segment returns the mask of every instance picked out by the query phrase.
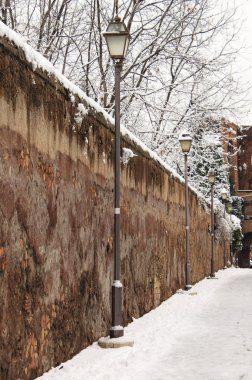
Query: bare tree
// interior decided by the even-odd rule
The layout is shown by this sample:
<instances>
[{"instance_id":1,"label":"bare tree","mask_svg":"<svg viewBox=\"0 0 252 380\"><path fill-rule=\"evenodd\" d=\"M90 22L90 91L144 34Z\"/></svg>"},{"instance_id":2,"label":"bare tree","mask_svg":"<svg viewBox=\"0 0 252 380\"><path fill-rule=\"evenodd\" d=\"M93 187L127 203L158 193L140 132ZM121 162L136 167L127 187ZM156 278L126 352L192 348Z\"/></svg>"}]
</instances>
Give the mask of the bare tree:
<instances>
[{"instance_id":1,"label":"bare tree","mask_svg":"<svg viewBox=\"0 0 252 380\"><path fill-rule=\"evenodd\" d=\"M122 81L122 118L125 125L166 160L176 166L177 157L174 153L174 143L182 129L186 128L192 131L207 118L216 120L229 112L233 112L239 105L237 84L232 78L230 66L237 52L231 48L237 24L235 7L219 6L225 4L225 0L154 0L30 0L24 1L0 0L2 21L22 34L28 42L43 54L71 80L83 88L89 96L95 99L113 115L114 109L114 85L113 64L109 58L101 32L106 29L108 22L118 13L130 30L131 38L128 56L123 66Z\"/></svg>"}]
</instances>

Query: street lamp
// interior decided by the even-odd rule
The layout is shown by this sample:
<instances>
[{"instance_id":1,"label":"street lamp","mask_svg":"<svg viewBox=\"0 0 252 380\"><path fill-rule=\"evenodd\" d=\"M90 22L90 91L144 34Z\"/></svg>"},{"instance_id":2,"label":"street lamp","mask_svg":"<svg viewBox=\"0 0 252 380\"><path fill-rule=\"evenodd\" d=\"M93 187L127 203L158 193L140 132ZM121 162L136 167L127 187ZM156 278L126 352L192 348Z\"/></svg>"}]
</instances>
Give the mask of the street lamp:
<instances>
[{"instance_id":1,"label":"street lamp","mask_svg":"<svg viewBox=\"0 0 252 380\"><path fill-rule=\"evenodd\" d=\"M112 286L112 325L110 329L110 338L117 338L124 335L124 331L122 325L122 284L120 280L121 272L120 241L120 80L123 61L127 53L130 36L126 26L117 15L109 24L106 31L103 34L107 44L109 53L114 62L115 68L115 145L114 168L114 239L113 243L114 255L114 280Z\"/></svg>"},{"instance_id":2,"label":"street lamp","mask_svg":"<svg viewBox=\"0 0 252 380\"><path fill-rule=\"evenodd\" d=\"M233 209L232 203L230 202L228 202L227 209L229 214L231 214L231 213ZM231 216L230 219L231 221Z\"/></svg>"},{"instance_id":3,"label":"street lamp","mask_svg":"<svg viewBox=\"0 0 252 380\"><path fill-rule=\"evenodd\" d=\"M211 270L210 277L213 278L215 277L214 258L214 221L213 202L213 188L215 181L215 172L212 170L211 169L208 173L208 180L211 186Z\"/></svg>"},{"instance_id":4,"label":"street lamp","mask_svg":"<svg viewBox=\"0 0 252 380\"><path fill-rule=\"evenodd\" d=\"M227 210L230 215L232 212L232 204L230 201L227 206ZM231 216L230 219L231 221Z\"/></svg>"},{"instance_id":5,"label":"street lamp","mask_svg":"<svg viewBox=\"0 0 252 380\"><path fill-rule=\"evenodd\" d=\"M221 194L222 201L224 205L224 213L223 218L225 219L226 203L228 195L227 190L224 188L222 189L220 194ZM224 269L228 268L227 267L226 258L226 240L224 235Z\"/></svg>"},{"instance_id":6,"label":"street lamp","mask_svg":"<svg viewBox=\"0 0 252 380\"><path fill-rule=\"evenodd\" d=\"M232 241L232 237L231 235L230 246L230 255L231 265L233 265L233 254ZM231 217L232 209L232 204L233 203L229 202L227 204L227 210L230 216L230 222L232 223Z\"/></svg>"},{"instance_id":7,"label":"street lamp","mask_svg":"<svg viewBox=\"0 0 252 380\"><path fill-rule=\"evenodd\" d=\"M228 197L228 195L227 190L224 188L222 189L220 195L221 193L221 197L224 203L227 199Z\"/></svg>"},{"instance_id":8,"label":"street lamp","mask_svg":"<svg viewBox=\"0 0 252 380\"><path fill-rule=\"evenodd\" d=\"M186 266L185 270L186 276L186 281L185 290L187 290L191 289L192 285L191 284L191 273L190 260L189 239L189 233L190 223L189 219L188 200L188 172L187 157L191 147L192 141L192 140L191 136L187 133L182 133L179 138L179 140L181 147L183 154L184 152L185 170L185 208L186 240Z\"/></svg>"}]
</instances>

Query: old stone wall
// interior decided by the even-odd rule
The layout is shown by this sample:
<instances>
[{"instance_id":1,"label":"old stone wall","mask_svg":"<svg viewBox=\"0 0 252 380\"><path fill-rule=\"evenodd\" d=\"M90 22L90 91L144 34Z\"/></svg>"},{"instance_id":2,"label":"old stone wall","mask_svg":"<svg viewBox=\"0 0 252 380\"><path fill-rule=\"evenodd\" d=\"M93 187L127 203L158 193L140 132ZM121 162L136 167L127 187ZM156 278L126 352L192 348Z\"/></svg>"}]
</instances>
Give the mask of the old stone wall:
<instances>
[{"instance_id":1,"label":"old stone wall","mask_svg":"<svg viewBox=\"0 0 252 380\"><path fill-rule=\"evenodd\" d=\"M71 357L96 339L107 334L110 326L110 305L113 261L113 164L114 139L113 130L102 114L83 102L87 112L83 120L78 117L78 97L71 94L54 78L50 78L40 70L34 71L22 52L2 38L0 44L0 306L0 380L30 380ZM185 269L184 188L182 183L128 139L124 138L121 145L132 149L136 155L126 165L122 165L122 229L121 234L123 298L123 316L125 324L154 308L185 284ZM194 283L210 273L210 236L209 231L210 215L191 190L189 195L191 226L190 247L191 251L192 277ZM216 270L223 267L223 246L216 243Z\"/></svg>"}]
</instances>

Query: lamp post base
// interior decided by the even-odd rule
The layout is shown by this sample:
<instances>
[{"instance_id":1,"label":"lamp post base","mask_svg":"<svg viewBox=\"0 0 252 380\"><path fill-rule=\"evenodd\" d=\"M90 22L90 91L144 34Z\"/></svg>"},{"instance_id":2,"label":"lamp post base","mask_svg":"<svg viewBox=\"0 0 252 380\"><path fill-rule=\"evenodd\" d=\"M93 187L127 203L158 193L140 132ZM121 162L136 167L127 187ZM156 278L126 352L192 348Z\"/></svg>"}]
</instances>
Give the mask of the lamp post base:
<instances>
[{"instance_id":1,"label":"lamp post base","mask_svg":"<svg viewBox=\"0 0 252 380\"><path fill-rule=\"evenodd\" d=\"M128 347L133 347L134 343L134 341L128 338L125 337L117 338L103 337L98 340L98 345L102 348L115 348Z\"/></svg>"},{"instance_id":2,"label":"lamp post base","mask_svg":"<svg viewBox=\"0 0 252 380\"><path fill-rule=\"evenodd\" d=\"M192 287L192 285L188 284L185 286L185 290L187 291L191 289Z\"/></svg>"},{"instance_id":3,"label":"lamp post base","mask_svg":"<svg viewBox=\"0 0 252 380\"><path fill-rule=\"evenodd\" d=\"M118 338L123 337L124 333L124 331L123 327L120 326L119 328L113 328L113 326L110 330L110 337L111 339L116 338Z\"/></svg>"},{"instance_id":4,"label":"lamp post base","mask_svg":"<svg viewBox=\"0 0 252 380\"><path fill-rule=\"evenodd\" d=\"M120 281L118 280L114 280L112 287L112 326L110 329L110 338L118 338L123 336L124 334L124 330L122 324L122 285Z\"/></svg>"},{"instance_id":5,"label":"lamp post base","mask_svg":"<svg viewBox=\"0 0 252 380\"><path fill-rule=\"evenodd\" d=\"M211 270L210 277L213 277L211 278L215 277L215 269L214 260L212 257L211 262Z\"/></svg>"},{"instance_id":6,"label":"lamp post base","mask_svg":"<svg viewBox=\"0 0 252 380\"><path fill-rule=\"evenodd\" d=\"M191 289L186 290L180 289L179 288L176 292L176 294L183 294L193 296L197 295L197 291L190 291Z\"/></svg>"}]
</instances>

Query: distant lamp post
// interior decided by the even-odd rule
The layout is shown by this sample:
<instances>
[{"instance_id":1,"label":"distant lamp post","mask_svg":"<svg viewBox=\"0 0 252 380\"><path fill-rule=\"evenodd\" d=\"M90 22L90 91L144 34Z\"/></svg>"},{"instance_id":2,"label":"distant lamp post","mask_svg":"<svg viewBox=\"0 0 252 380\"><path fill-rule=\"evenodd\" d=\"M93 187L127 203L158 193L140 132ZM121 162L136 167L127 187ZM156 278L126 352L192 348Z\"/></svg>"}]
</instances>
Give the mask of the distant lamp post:
<instances>
[{"instance_id":1,"label":"distant lamp post","mask_svg":"<svg viewBox=\"0 0 252 380\"><path fill-rule=\"evenodd\" d=\"M226 204L228 196L227 190L223 188L224 189L222 189L220 194L221 194L222 201L224 205L224 214L223 216L225 220ZM224 269L228 268L227 267L226 256L226 240L224 235Z\"/></svg>"},{"instance_id":2,"label":"distant lamp post","mask_svg":"<svg viewBox=\"0 0 252 380\"><path fill-rule=\"evenodd\" d=\"M185 270L186 278L186 282L185 289L187 290L191 289L192 285L191 284L191 274L190 257L189 240L189 236L190 230L189 232L190 224L189 216L188 201L188 172L187 157L191 147L192 141L192 140L191 136L187 133L182 133L179 138L179 140L181 147L183 154L184 152L185 170L185 208L186 240L186 266Z\"/></svg>"},{"instance_id":3,"label":"distant lamp post","mask_svg":"<svg viewBox=\"0 0 252 380\"><path fill-rule=\"evenodd\" d=\"M231 236L230 247L230 255L231 265L233 265L233 251L232 242L232 238ZM227 204L227 210L230 215L230 223L231 221L232 205L232 204L233 203L229 202Z\"/></svg>"},{"instance_id":4,"label":"distant lamp post","mask_svg":"<svg viewBox=\"0 0 252 380\"><path fill-rule=\"evenodd\" d=\"M222 189L221 192L221 197L223 202L227 202L226 201L228 197L228 194L226 189Z\"/></svg>"},{"instance_id":5,"label":"distant lamp post","mask_svg":"<svg viewBox=\"0 0 252 380\"><path fill-rule=\"evenodd\" d=\"M227 210L230 215L232 212L232 205L230 201L227 206ZM230 217L230 219L231 219L231 218Z\"/></svg>"},{"instance_id":6,"label":"distant lamp post","mask_svg":"<svg viewBox=\"0 0 252 380\"><path fill-rule=\"evenodd\" d=\"M124 330L122 326L122 284L120 280L121 274L120 238L120 84L122 64L128 49L130 36L126 26L117 15L109 24L106 31L103 34L107 44L109 53L114 62L115 68L115 145L114 168L114 239L113 243L114 255L114 280L112 286L112 326L110 330L110 338L117 338L124 335Z\"/></svg>"},{"instance_id":7,"label":"distant lamp post","mask_svg":"<svg viewBox=\"0 0 252 380\"><path fill-rule=\"evenodd\" d=\"M210 277L213 278L215 277L215 273L214 256L214 219L213 200L213 188L215 181L215 172L212 170L211 169L208 173L208 180L211 186L211 270Z\"/></svg>"}]
</instances>

